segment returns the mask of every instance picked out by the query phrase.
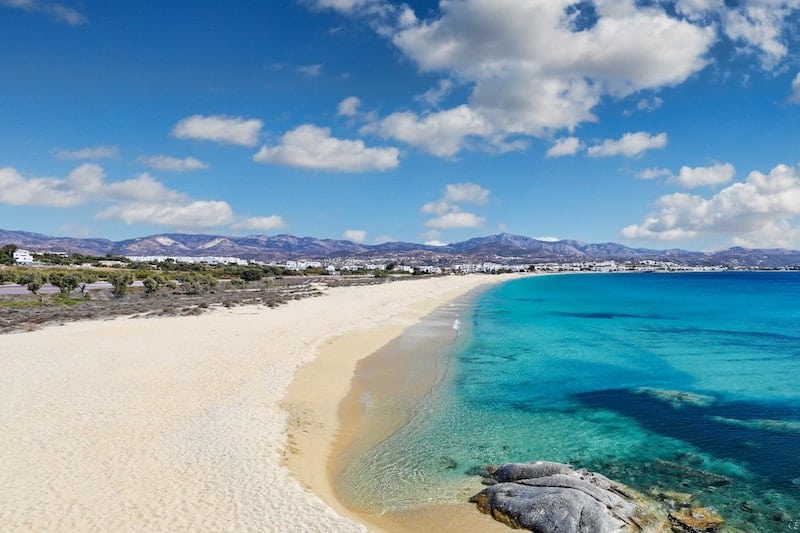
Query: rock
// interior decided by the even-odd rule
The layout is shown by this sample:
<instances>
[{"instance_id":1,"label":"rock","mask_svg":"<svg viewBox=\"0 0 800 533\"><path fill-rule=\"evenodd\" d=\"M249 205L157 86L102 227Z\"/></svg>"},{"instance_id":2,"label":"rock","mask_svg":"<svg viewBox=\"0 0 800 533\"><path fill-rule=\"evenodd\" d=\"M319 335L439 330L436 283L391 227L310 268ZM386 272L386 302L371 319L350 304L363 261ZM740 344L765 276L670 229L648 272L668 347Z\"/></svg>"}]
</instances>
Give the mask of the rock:
<instances>
[{"instance_id":1,"label":"rock","mask_svg":"<svg viewBox=\"0 0 800 533\"><path fill-rule=\"evenodd\" d=\"M646 395L656 400L670 404L673 408L678 409L688 406L695 407L707 407L713 404L717 400L712 396L704 395L683 391L642 387L633 391L637 394Z\"/></svg>"},{"instance_id":2,"label":"rock","mask_svg":"<svg viewBox=\"0 0 800 533\"><path fill-rule=\"evenodd\" d=\"M718 531L718 528L724 523L724 519L714 511L708 508L698 507L696 508L686 508L675 511L669 512L669 520L673 527L673 531L680 533L712 533Z\"/></svg>"},{"instance_id":3,"label":"rock","mask_svg":"<svg viewBox=\"0 0 800 533\"><path fill-rule=\"evenodd\" d=\"M670 508L689 507L694 499L693 495L689 493L670 490L662 490L654 488L649 491L649 494L659 500L666 502Z\"/></svg>"},{"instance_id":4,"label":"rock","mask_svg":"<svg viewBox=\"0 0 800 533\"><path fill-rule=\"evenodd\" d=\"M470 500L483 512L491 515L497 520L515 528L522 528L541 533L579 533L668 532L670 527L665 515L631 489L599 474L581 470L575 471L571 466L553 462L537 462L501 465L492 475L498 483L481 491Z\"/></svg>"}]
</instances>

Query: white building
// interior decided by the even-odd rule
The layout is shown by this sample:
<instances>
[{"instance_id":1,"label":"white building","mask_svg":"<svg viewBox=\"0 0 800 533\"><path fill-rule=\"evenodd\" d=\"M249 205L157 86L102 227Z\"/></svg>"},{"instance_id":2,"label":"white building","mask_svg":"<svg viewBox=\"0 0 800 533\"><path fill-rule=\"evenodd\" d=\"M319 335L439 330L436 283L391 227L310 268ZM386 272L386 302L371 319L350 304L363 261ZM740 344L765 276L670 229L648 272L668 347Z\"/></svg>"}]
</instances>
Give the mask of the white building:
<instances>
[{"instance_id":1,"label":"white building","mask_svg":"<svg viewBox=\"0 0 800 533\"><path fill-rule=\"evenodd\" d=\"M33 264L33 256L30 251L22 249L18 249L13 252L13 258L16 264L21 265L29 265Z\"/></svg>"}]
</instances>

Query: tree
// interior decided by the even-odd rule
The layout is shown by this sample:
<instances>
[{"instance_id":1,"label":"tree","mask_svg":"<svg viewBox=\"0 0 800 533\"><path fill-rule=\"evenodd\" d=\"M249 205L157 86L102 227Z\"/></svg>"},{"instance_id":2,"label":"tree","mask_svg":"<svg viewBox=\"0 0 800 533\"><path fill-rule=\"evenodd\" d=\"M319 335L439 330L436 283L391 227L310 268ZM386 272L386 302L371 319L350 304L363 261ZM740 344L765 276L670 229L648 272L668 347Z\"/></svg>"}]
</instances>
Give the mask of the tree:
<instances>
[{"instance_id":1,"label":"tree","mask_svg":"<svg viewBox=\"0 0 800 533\"><path fill-rule=\"evenodd\" d=\"M240 275L241 279L246 283L253 281L258 281L262 279L264 275L264 271L260 268L256 267L251 267L243 270Z\"/></svg>"},{"instance_id":2,"label":"tree","mask_svg":"<svg viewBox=\"0 0 800 533\"><path fill-rule=\"evenodd\" d=\"M17 283L18 279L18 275L16 271L12 269L2 269L0 272L0 286L4 283Z\"/></svg>"},{"instance_id":3,"label":"tree","mask_svg":"<svg viewBox=\"0 0 800 533\"><path fill-rule=\"evenodd\" d=\"M42 301L42 296L38 292L44 284L44 279L38 272L28 271L23 271L18 278L18 283L26 286L30 292L39 297L40 301Z\"/></svg>"},{"instance_id":4,"label":"tree","mask_svg":"<svg viewBox=\"0 0 800 533\"><path fill-rule=\"evenodd\" d=\"M133 282L133 276L131 272L117 271L109 274L107 278L108 282L112 284L112 294L117 298L123 298L128 292L130 284Z\"/></svg>"},{"instance_id":5,"label":"tree","mask_svg":"<svg viewBox=\"0 0 800 533\"><path fill-rule=\"evenodd\" d=\"M145 289L145 294L150 295L155 294L159 288L159 283L152 277L146 277L142 282Z\"/></svg>"},{"instance_id":6,"label":"tree","mask_svg":"<svg viewBox=\"0 0 800 533\"><path fill-rule=\"evenodd\" d=\"M48 277L49 283L59 288L62 296L68 296L73 290L77 288L81 280L81 278L79 274L71 272L67 272L53 271Z\"/></svg>"},{"instance_id":7,"label":"tree","mask_svg":"<svg viewBox=\"0 0 800 533\"><path fill-rule=\"evenodd\" d=\"M13 256L14 252L19 248L16 245L11 244L0 247L0 264L13 265L15 262Z\"/></svg>"}]
</instances>

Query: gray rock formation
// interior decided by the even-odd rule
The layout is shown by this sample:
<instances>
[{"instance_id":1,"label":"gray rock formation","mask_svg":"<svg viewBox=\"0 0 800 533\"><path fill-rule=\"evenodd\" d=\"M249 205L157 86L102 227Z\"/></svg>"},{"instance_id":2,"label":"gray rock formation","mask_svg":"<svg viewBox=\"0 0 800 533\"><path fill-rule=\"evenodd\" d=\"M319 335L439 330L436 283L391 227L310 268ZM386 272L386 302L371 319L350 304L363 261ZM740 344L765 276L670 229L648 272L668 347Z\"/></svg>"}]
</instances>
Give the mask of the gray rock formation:
<instances>
[{"instance_id":1,"label":"gray rock formation","mask_svg":"<svg viewBox=\"0 0 800 533\"><path fill-rule=\"evenodd\" d=\"M540 461L542 462L506 464L498 468L491 474L496 483L471 498L481 511L514 528L523 528L539 533L627 533L631 532L652 533L673 531L665 513L654 504L626 486L612 481L602 475L584 470L574 470L570 465Z\"/></svg>"}]
</instances>

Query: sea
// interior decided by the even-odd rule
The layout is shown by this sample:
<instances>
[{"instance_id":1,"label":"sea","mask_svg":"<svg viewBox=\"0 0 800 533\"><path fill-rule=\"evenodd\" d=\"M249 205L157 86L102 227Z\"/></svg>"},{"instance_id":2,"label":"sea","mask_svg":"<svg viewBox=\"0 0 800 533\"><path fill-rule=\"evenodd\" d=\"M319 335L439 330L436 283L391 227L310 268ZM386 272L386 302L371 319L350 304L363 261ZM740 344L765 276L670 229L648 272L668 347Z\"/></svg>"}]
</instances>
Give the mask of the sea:
<instances>
[{"instance_id":1,"label":"sea","mask_svg":"<svg viewBox=\"0 0 800 533\"><path fill-rule=\"evenodd\" d=\"M499 284L454 307L445 316L454 338L434 355L417 346L413 358L437 358L439 373L434 385L416 401L406 420L391 435L359 451L343 468L336 483L341 497L353 506L374 511L399 511L421 505L459 501L481 489L479 473L484 465L516 461L551 460L599 472L649 495L670 491L692 494L696 504L715 508L731 526L747 532L800 532L800 272L706 272L669 274L653 273L553 275L527 277Z\"/></svg>"}]
</instances>

